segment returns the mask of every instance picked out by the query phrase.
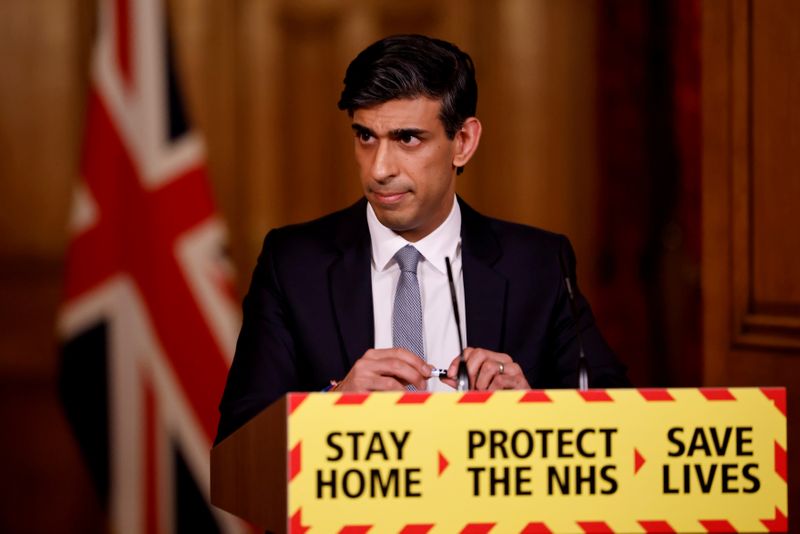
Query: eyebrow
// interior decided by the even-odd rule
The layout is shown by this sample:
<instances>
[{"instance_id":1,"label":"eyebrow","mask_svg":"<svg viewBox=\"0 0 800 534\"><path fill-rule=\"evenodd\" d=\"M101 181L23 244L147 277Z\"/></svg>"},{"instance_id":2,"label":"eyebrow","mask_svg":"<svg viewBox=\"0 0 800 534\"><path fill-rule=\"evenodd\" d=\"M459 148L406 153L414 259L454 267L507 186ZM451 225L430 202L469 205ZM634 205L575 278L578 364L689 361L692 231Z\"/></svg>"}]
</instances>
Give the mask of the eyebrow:
<instances>
[{"instance_id":1,"label":"eyebrow","mask_svg":"<svg viewBox=\"0 0 800 534\"><path fill-rule=\"evenodd\" d=\"M391 130L388 134L389 138L394 139L399 139L406 136L423 137L428 133L428 131L420 128L398 128L400 129ZM357 123L353 123L351 127L357 134L366 133L373 137L377 137L374 131L367 127Z\"/></svg>"},{"instance_id":2,"label":"eyebrow","mask_svg":"<svg viewBox=\"0 0 800 534\"><path fill-rule=\"evenodd\" d=\"M370 129L364 126L357 123L352 123L351 127L355 133L360 134L365 133L370 135L371 136L375 137L375 133Z\"/></svg>"}]
</instances>

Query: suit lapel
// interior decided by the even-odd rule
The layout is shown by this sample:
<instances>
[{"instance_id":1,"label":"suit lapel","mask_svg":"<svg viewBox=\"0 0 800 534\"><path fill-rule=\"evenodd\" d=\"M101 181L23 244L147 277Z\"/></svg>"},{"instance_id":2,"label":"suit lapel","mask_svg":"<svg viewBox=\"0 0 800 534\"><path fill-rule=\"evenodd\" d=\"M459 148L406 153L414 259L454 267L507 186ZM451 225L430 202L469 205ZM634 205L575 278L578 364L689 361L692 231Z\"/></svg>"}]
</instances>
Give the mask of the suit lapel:
<instances>
[{"instance_id":1,"label":"suit lapel","mask_svg":"<svg viewBox=\"0 0 800 534\"><path fill-rule=\"evenodd\" d=\"M459 198L462 215L462 255L467 333L467 345L473 347L478 347L499 352L503 351L503 340L507 283L507 279L492 268L503 252L485 217L477 213Z\"/></svg>"},{"instance_id":2,"label":"suit lapel","mask_svg":"<svg viewBox=\"0 0 800 534\"><path fill-rule=\"evenodd\" d=\"M346 370L370 348L374 347L374 327L370 263L371 254L369 233L366 218L366 202L363 198L347 211L335 233L339 255L329 267L329 278L331 297L342 344L345 350Z\"/></svg>"}]
</instances>

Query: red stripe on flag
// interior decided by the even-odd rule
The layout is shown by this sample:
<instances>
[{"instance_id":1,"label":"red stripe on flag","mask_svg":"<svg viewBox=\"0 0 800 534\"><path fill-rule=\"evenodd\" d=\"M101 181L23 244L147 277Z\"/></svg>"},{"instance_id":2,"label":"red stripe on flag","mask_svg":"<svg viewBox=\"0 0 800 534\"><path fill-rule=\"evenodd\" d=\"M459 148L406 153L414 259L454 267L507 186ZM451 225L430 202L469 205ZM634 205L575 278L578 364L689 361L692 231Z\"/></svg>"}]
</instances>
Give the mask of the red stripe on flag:
<instances>
[{"instance_id":1,"label":"red stripe on flag","mask_svg":"<svg viewBox=\"0 0 800 534\"><path fill-rule=\"evenodd\" d=\"M529 522L521 532L521 534L552 534L552 531L547 527L545 523L541 522Z\"/></svg>"},{"instance_id":2,"label":"red stripe on flag","mask_svg":"<svg viewBox=\"0 0 800 534\"><path fill-rule=\"evenodd\" d=\"M547 395L545 391L541 390L530 390L523 395L519 401L521 403L529 403L548 402L552 402L552 399Z\"/></svg>"},{"instance_id":3,"label":"red stripe on flag","mask_svg":"<svg viewBox=\"0 0 800 534\"><path fill-rule=\"evenodd\" d=\"M227 362L196 300L194 292L178 263L175 252L176 242L183 234L216 216L205 170L201 167L190 169L156 189L145 189L98 94L90 89L88 122L82 169L85 183L97 206L99 221L91 228L74 239L69 250L66 292L68 301L95 287L114 274L127 274L133 281L144 303L161 347L209 440L216 433L217 405L227 373Z\"/></svg>"},{"instance_id":4,"label":"red stripe on flag","mask_svg":"<svg viewBox=\"0 0 800 534\"><path fill-rule=\"evenodd\" d=\"M136 180L133 165L120 141L118 133L96 91L90 86L87 97L86 138L83 149L81 171L93 200L97 207L97 222L87 230L72 239L69 245L66 265L65 298L68 301L94 288L121 269L121 248L116 238L117 226L122 225L123 218L116 216L114 206L122 195L119 191L118 182L123 180L109 179L109 176L126 175L125 181Z\"/></svg>"},{"instance_id":5,"label":"red stripe on flag","mask_svg":"<svg viewBox=\"0 0 800 534\"><path fill-rule=\"evenodd\" d=\"M342 393L339 399L338 398L334 405L361 405L366 401L370 394L368 393Z\"/></svg>"},{"instance_id":6,"label":"red stripe on flag","mask_svg":"<svg viewBox=\"0 0 800 534\"><path fill-rule=\"evenodd\" d=\"M153 9L143 11L139 0L100 0L101 13L94 59L104 83L93 82L88 90L77 212L68 254L63 318L70 324L77 305L89 310L86 321L111 323L104 345L95 348L108 359L130 358L143 365L145 376L133 382L131 376L123 376L124 386L109 378L107 388L121 401L109 407L108 420L130 417L131 401L137 420L129 422L135 447L111 452L134 456L116 457L114 461L136 466L136 498L121 504L122 516L131 519L144 532L162 532L174 518L170 506L184 489L176 486L173 454L209 448L217 426L218 406L228 369L227 325L235 319L233 292L225 267L217 217L199 139L173 139L163 127L169 120L170 106L177 103L167 89L177 89L163 61L169 50L164 6L160 0L152 2ZM208 457L203 462L186 464L199 490L207 486ZM175 399L177 418L164 418L164 402ZM158 26L155 36L145 44L141 24ZM154 367L164 371L167 380L147 380ZM112 493L129 480L112 478L108 481ZM191 501L189 512L199 512L203 504ZM190 421L188 434L182 425L173 424L177 419ZM103 292L113 280L120 292ZM116 86L124 93L120 102L113 93ZM65 336L81 335L69 325ZM139 114L156 120L136 121ZM145 69L153 75L142 79ZM134 110L126 100L137 102ZM109 529L127 528L116 524Z\"/></svg>"},{"instance_id":7,"label":"red stripe on flag","mask_svg":"<svg viewBox=\"0 0 800 534\"><path fill-rule=\"evenodd\" d=\"M646 401L673 401L675 400L672 396L667 389L659 388L644 388L637 390Z\"/></svg>"},{"instance_id":8,"label":"red stripe on flag","mask_svg":"<svg viewBox=\"0 0 800 534\"><path fill-rule=\"evenodd\" d=\"M289 408L288 406L289 415L292 415L304 400L308 397L308 393L288 393Z\"/></svg>"},{"instance_id":9,"label":"red stripe on flag","mask_svg":"<svg viewBox=\"0 0 800 534\"><path fill-rule=\"evenodd\" d=\"M119 67L121 76L126 86L130 87L133 76L132 71L131 43L130 26L132 16L128 0L116 0L115 26L116 32L116 47L117 64Z\"/></svg>"},{"instance_id":10,"label":"red stripe on flag","mask_svg":"<svg viewBox=\"0 0 800 534\"><path fill-rule=\"evenodd\" d=\"M425 392L407 392L398 399L397 404L422 404L426 402L431 395L431 393Z\"/></svg>"},{"instance_id":11,"label":"red stripe on flag","mask_svg":"<svg viewBox=\"0 0 800 534\"><path fill-rule=\"evenodd\" d=\"M600 521L592 522L587 521L585 522L576 522L586 534L612 534L615 532L604 522Z\"/></svg>"},{"instance_id":12,"label":"red stripe on flag","mask_svg":"<svg viewBox=\"0 0 800 534\"><path fill-rule=\"evenodd\" d=\"M584 391L577 391L583 399L588 402L613 402L613 398L603 389L592 389Z\"/></svg>"},{"instance_id":13,"label":"red stripe on flag","mask_svg":"<svg viewBox=\"0 0 800 534\"><path fill-rule=\"evenodd\" d=\"M433 528L434 524L409 524L404 527L400 532L400 534L426 534Z\"/></svg>"},{"instance_id":14,"label":"red stripe on flag","mask_svg":"<svg viewBox=\"0 0 800 534\"><path fill-rule=\"evenodd\" d=\"M483 403L487 402L492 395L492 391L468 391L463 394L457 403Z\"/></svg>"},{"instance_id":15,"label":"red stripe on flag","mask_svg":"<svg viewBox=\"0 0 800 534\"><path fill-rule=\"evenodd\" d=\"M637 521L640 525L645 531L648 534L668 534L675 533L675 531L667 521L660 520L658 521L654 521Z\"/></svg>"},{"instance_id":16,"label":"red stripe on flag","mask_svg":"<svg viewBox=\"0 0 800 534\"><path fill-rule=\"evenodd\" d=\"M761 521L769 532L788 532L788 520L787 516L782 513L780 509L776 507L775 510L775 518L771 519L762 519Z\"/></svg>"},{"instance_id":17,"label":"red stripe on flag","mask_svg":"<svg viewBox=\"0 0 800 534\"><path fill-rule=\"evenodd\" d=\"M491 531L495 524L496 523L469 523L461 530L461 534L485 534Z\"/></svg>"},{"instance_id":18,"label":"red stripe on flag","mask_svg":"<svg viewBox=\"0 0 800 534\"><path fill-rule=\"evenodd\" d=\"M301 470L301 448L302 442L300 441L294 446L290 452L289 457L289 481L291 482Z\"/></svg>"},{"instance_id":19,"label":"red stripe on flag","mask_svg":"<svg viewBox=\"0 0 800 534\"><path fill-rule=\"evenodd\" d=\"M699 520L700 524L705 528L708 533L735 533L738 531L726 520Z\"/></svg>"},{"instance_id":20,"label":"red stripe on flag","mask_svg":"<svg viewBox=\"0 0 800 534\"><path fill-rule=\"evenodd\" d=\"M777 409L786 417L786 392L785 388L760 388L763 394L769 399L773 401Z\"/></svg>"},{"instance_id":21,"label":"red stripe on flag","mask_svg":"<svg viewBox=\"0 0 800 534\"><path fill-rule=\"evenodd\" d=\"M774 447L774 451L775 471L784 481L788 483L787 466L787 454L785 449L775 440Z\"/></svg>"},{"instance_id":22,"label":"red stripe on flag","mask_svg":"<svg viewBox=\"0 0 800 534\"><path fill-rule=\"evenodd\" d=\"M728 388L701 388L700 391L705 398L710 401L721 401L736 400L732 393L730 392Z\"/></svg>"},{"instance_id":23,"label":"red stripe on flag","mask_svg":"<svg viewBox=\"0 0 800 534\"><path fill-rule=\"evenodd\" d=\"M366 534L372 527L372 525L347 525L341 528L338 534Z\"/></svg>"}]
</instances>

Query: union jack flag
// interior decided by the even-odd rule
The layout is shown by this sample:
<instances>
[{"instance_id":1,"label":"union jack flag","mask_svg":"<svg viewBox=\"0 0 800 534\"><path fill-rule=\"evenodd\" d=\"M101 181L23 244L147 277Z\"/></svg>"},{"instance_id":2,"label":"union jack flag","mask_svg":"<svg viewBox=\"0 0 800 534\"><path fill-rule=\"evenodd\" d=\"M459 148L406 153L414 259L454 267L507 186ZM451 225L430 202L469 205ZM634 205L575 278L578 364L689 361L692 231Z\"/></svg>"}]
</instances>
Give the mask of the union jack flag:
<instances>
[{"instance_id":1,"label":"union jack flag","mask_svg":"<svg viewBox=\"0 0 800 534\"><path fill-rule=\"evenodd\" d=\"M63 349L60 385L65 408L107 513L111 530L118 533L195 532L239 532L245 525L209 505L209 451L216 428L217 408L241 319L230 285L230 270L224 254L225 230L216 213L206 173L202 141L188 126L174 74L166 7L161 0L100 0L98 14L98 32L92 58L80 183L76 190L70 225L72 237L67 256L65 298L58 322Z\"/></svg>"}]
</instances>

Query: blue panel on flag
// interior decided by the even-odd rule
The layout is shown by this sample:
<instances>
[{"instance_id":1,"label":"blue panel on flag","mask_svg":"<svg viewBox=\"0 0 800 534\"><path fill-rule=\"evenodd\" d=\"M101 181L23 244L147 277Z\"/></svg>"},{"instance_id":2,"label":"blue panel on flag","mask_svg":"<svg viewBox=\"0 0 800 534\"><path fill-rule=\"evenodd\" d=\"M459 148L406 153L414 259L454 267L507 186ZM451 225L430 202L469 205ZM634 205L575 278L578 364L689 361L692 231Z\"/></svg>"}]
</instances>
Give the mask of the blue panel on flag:
<instances>
[{"instance_id":1,"label":"blue panel on flag","mask_svg":"<svg viewBox=\"0 0 800 534\"><path fill-rule=\"evenodd\" d=\"M178 448L174 448L175 481L176 487L175 532L180 533L207 534L215 534L221 532L210 510L209 506L200 491L194 478Z\"/></svg>"},{"instance_id":2,"label":"blue panel on flag","mask_svg":"<svg viewBox=\"0 0 800 534\"><path fill-rule=\"evenodd\" d=\"M167 82L169 112L168 116L169 122L169 139L175 140L187 133L189 129L189 125L183 102L181 95L180 86L177 75L174 57L174 44L168 27L167 26L165 39L166 45L166 68L167 70L165 78Z\"/></svg>"},{"instance_id":3,"label":"blue panel on flag","mask_svg":"<svg viewBox=\"0 0 800 534\"><path fill-rule=\"evenodd\" d=\"M82 453L90 471L91 476L103 505L107 508L109 495L109 429L108 406L107 347L107 330L106 323L101 323L68 340L63 347L59 383L59 389L66 415L73 428Z\"/></svg>"}]
</instances>

